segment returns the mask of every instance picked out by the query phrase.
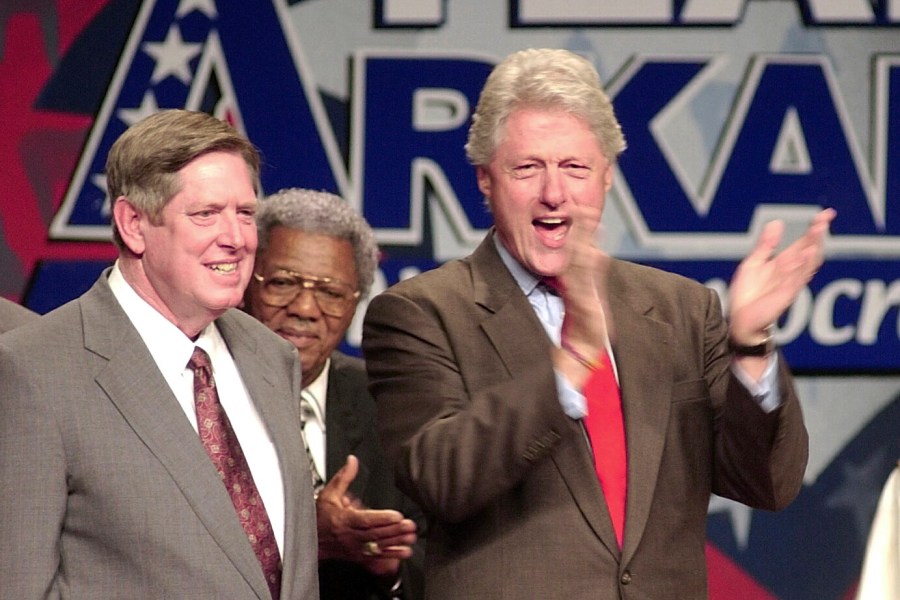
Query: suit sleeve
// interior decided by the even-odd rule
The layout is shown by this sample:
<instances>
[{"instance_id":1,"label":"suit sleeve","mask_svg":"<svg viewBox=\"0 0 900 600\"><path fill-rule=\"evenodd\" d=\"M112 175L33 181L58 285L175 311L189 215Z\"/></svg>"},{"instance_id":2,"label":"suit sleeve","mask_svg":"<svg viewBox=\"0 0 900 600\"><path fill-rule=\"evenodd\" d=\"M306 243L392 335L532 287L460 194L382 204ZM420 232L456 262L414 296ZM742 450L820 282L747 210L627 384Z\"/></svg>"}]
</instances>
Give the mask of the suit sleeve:
<instances>
[{"instance_id":1,"label":"suit sleeve","mask_svg":"<svg viewBox=\"0 0 900 600\"><path fill-rule=\"evenodd\" d=\"M551 361L541 345L526 337L516 350L515 367L498 363L497 352L483 336L476 312L450 314L452 310L475 311L469 302L446 303L431 296L411 298L388 290L371 301L366 318L363 343L371 390L378 404L378 421L382 442L401 488L429 514L449 523L463 520L499 497L525 478L534 462L548 455L568 427L573 427L559 405Z\"/></svg>"},{"instance_id":2,"label":"suit sleeve","mask_svg":"<svg viewBox=\"0 0 900 600\"><path fill-rule=\"evenodd\" d=\"M0 596L25 600L51 597L59 567L60 535L67 501L66 465L61 436L55 419L33 377L29 377L30 368L4 347L0 346L0 459L0 483L5 491L0 494L0 529L3 539L0 549Z\"/></svg>"},{"instance_id":3,"label":"suit sleeve","mask_svg":"<svg viewBox=\"0 0 900 600\"><path fill-rule=\"evenodd\" d=\"M706 340L708 372L724 373L713 385L715 451L713 492L756 508L777 511L787 506L799 494L808 457L808 437L792 377L783 357L779 359L778 384L782 405L769 413L765 412L729 368L722 370L722 364L730 366L731 356L727 347L727 332L718 298L713 291L709 291L711 299L706 322Z\"/></svg>"}]
</instances>

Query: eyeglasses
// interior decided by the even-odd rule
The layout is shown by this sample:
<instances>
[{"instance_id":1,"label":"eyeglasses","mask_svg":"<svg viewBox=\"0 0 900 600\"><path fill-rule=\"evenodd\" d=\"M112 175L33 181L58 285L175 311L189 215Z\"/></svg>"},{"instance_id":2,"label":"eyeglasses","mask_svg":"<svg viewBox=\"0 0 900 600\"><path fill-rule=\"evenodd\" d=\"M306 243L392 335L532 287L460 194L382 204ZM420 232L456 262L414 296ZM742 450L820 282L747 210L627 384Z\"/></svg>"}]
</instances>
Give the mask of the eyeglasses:
<instances>
[{"instance_id":1,"label":"eyeglasses","mask_svg":"<svg viewBox=\"0 0 900 600\"><path fill-rule=\"evenodd\" d=\"M305 290L311 290L318 306L323 314L336 317L343 316L359 296L360 292L345 282L327 277L317 277L305 276L289 271L282 270L268 277L253 273L254 279L260 283L260 298L264 304L274 307L284 307L290 304Z\"/></svg>"}]
</instances>

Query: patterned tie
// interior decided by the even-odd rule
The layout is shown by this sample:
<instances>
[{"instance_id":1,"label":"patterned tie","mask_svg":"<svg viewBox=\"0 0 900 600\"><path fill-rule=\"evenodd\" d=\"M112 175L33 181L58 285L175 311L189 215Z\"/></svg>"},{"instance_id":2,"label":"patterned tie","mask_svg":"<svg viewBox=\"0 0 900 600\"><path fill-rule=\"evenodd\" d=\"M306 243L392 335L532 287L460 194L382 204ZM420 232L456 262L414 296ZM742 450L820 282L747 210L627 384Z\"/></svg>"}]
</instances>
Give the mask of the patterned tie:
<instances>
[{"instance_id":1,"label":"patterned tie","mask_svg":"<svg viewBox=\"0 0 900 600\"><path fill-rule=\"evenodd\" d=\"M282 567L276 540L262 500L255 485L246 460L229 420L220 403L212 375L210 358L203 349L196 346L188 365L194 372L194 395L199 434L203 444L230 495L241 524L261 565L273 599L279 599Z\"/></svg>"},{"instance_id":2,"label":"patterned tie","mask_svg":"<svg viewBox=\"0 0 900 600\"><path fill-rule=\"evenodd\" d=\"M608 354L605 350L600 358L600 364L590 375L583 389L588 407L588 415L583 419L591 441L596 473L600 481L607 503L619 546L622 548L627 490L627 461L625 435L621 400L619 390Z\"/></svg>"},{"instance_id":3,"label":"patterned tie","mask_svg":"<svg viewBox=\"0 0 900 600\"><path fill-rule=\"evenodd\" d=\"M310 444L308 440L309 434L306 430L306 423L313 420L318 420L318 416L315 411L312 404L316 402L312 393L307 390L302 390L301 395L300 407L301 413L301 434L309 463L309 467L314 495L316 499L323 488L325 483L318 469L310 448Z\"/></svg>"}]
</instances>

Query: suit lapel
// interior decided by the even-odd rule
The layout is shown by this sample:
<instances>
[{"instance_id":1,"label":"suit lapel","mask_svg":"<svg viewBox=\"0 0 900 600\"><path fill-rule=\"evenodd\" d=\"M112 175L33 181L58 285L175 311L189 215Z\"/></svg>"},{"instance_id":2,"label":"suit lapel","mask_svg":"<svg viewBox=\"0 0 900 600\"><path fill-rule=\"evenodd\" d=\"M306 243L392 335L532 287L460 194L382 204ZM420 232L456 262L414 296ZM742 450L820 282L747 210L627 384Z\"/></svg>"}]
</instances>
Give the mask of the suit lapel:
<instances>
[{"instance_id":1,"label":"suit lapel","mask_svg":"<svg viewBox=\"0 0 900 600\"><path fill-rule=\"evenodd\" d=\"M359 458L359 472L349 488L356 496L361 498L367 486L371 470L359 455L359 446L363 441L366 433L356 411L357 400L355 396L356 392L351 386L348 380L340 376L344 358L339 353L332 353L326 401L326 462L327 478L331 477L344 465L347 455L354 454Z\"/></svg>"},{"instance_id":2,"label":"suit lapel","mask_svg":"<svg viewBox=\"0 0 900 600\"><path fill-rule=\"evenodd\" d=\"M534 352L544 352L549 358L552 344L530 304L497 253L492 236L488 236L471 256L475 301L493 313L482 322L482 328L509 372L514 377L532 365ZM581 422L567 419L568 434L562 436L562 441L554 450L551 457L574 500L591 528L613 554L618 554L618 545L600 485L594 473L593 459Z\"/></svg>"},{"instance_id":3,"label":"suit lapel","mask_svg":"<svg viewBox=\"0 0 900 600\"><path fill-rule=\"evenodd\" d=\"M623 560L628 561L638 546L647 523L663 451L671 407L668 398L661 398L659 389L671 389L665 384L673 378L673 349L669 342L672 335L671 326L653 318L653 305L651 300L629 292L628 279L622 274L619 263L614 262L609 274L608 283L609 302L614 326L612 345L618 372L624 413L628 463L628 491L623 556Z\"/></svg>"},{"instance_id":4,"label":"suit lapel","mask_svg":"<svg viewBox=\"0 0 900 600\"><path fill-rule=\"evenodd\" d=\"M266 598L268 590L257 560L235 513L231 500L197 436L141 338L112 294L104 276L81 301L86 349L107 358L108 364L95 379L128 424L167 471L212 537L261 598Z\"/></svg>"},{"instance_id":5,"label":"suit lapel","mask_svg":"<svg viewBox=\"0 0 900 600\"><path fill-rule=\"evenodd\" d=\"M216 323L231 352L248 392L268 430L279 460L284 492L285 525L283 557L307 557L308 548L300 548L299 533L296 528L303 520L299 512L300 503L294 500L304 494L311 498L313 494L308 476L302 480L294 476L293 468L304 454L299 429L299 391L300 387L299 362L295 363L294 373L296 412L285 413L282 402L276 399L278 394L284 395L284 390L277 389L275 382L284 377L273 372L280 364L267 364L256 346L261 340L259 333L252 331L239 321L236 314L230 311L218 319ZM291 591L289 585L295 578L296 561L284 560L283 565L282 598L290 597ZM260 576L255 589L262 598L269 599L269 592L255 556L251 551L251 556L255 570ZM273 335L271 343L280 343L279 339Z\"/></svg>"},{"instance_id":6,"label":"suit lapel","mask_svg":"<svg viewBox=\"0 0 900 600\"><path fill-rule=\"evenodd\" d=\"M514 376L529 364L529 359L537 352L550 350L550 342L532 307L501 259L494 245L493 236L489 234L470 257L475 302L492 313L482 321L481 326L509 372Z\"/></svg>"},{"instance_id":7,"label":"suit lapel","mask_svg":"<svg viewBox=\"0 0 900 600\"><path fill-rule=\"evenodd\" d=\"M561 444L552 456L570 492L588 524L601 541L613 555L618 555L619 549L612 522L599 481L596 476L590 446L584 428L580 421L571 421L571 429L565 444Z\"/></svg>"}]
</instances>

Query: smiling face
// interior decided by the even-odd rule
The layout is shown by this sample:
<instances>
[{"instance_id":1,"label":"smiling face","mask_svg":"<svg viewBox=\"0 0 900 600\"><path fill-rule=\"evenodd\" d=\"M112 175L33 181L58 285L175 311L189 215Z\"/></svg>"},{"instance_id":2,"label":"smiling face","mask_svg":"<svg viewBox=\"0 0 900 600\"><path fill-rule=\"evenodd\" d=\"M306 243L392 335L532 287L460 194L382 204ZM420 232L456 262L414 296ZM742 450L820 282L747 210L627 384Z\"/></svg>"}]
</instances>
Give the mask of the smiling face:
<instances>
[{"instance_id":1,"label":"smiling face","mask_svg":"<svg viewBox=\"0 0 900 600\"><path fill-rule=\"evenodd\" d=\"M255 218L257 200L248 167L239 154L212 152L196 158L179 171L180 191L168 201L156 223L147 214L125 209L133 223L126 242L136 257L123 273L138 293L191 338L228 308L238 306L252 273L257 241Z\"/></svg>"},{"instance_id":2,"label":"smiling face","mask_svg":"<svg viewBox=\"0 0 900 600\"><path fill-rule=\"evenodd\" d=\"M612 183L612 165L603 154L596 137L585 122L563 111L521 107L510 114L490 163L476 169L479 189L489 201L497 233L504 246L520 264L538 276L557 276L562 274L568 264L566 241L572 222L571 208L573 204L594 206L602 210L606 194Z\"/></svg>"},{"instance_id":3,"label":"smiling face","mask_svg":"<svg viewBox=\"0 0 900 600\"><path fill-rule=\"evenodd\" d=\"M285 307L267 306L260 298L261 283L254 279L248 291L248 308L250 313L297 348L300 356L303 387L308 386L322 371L329 356L341 342L354 316L356 305L355 299L342 316L325 315L319 307L311 290L301 292ZM282 226L276 226L270 231L268 245L257 259L256 272L266 279L280 272L290 272L317 279L328 278L346 283L354 290L359 288L352 243L348 241L322 234L310 233Z\"/></svg>"}]
</instances>

